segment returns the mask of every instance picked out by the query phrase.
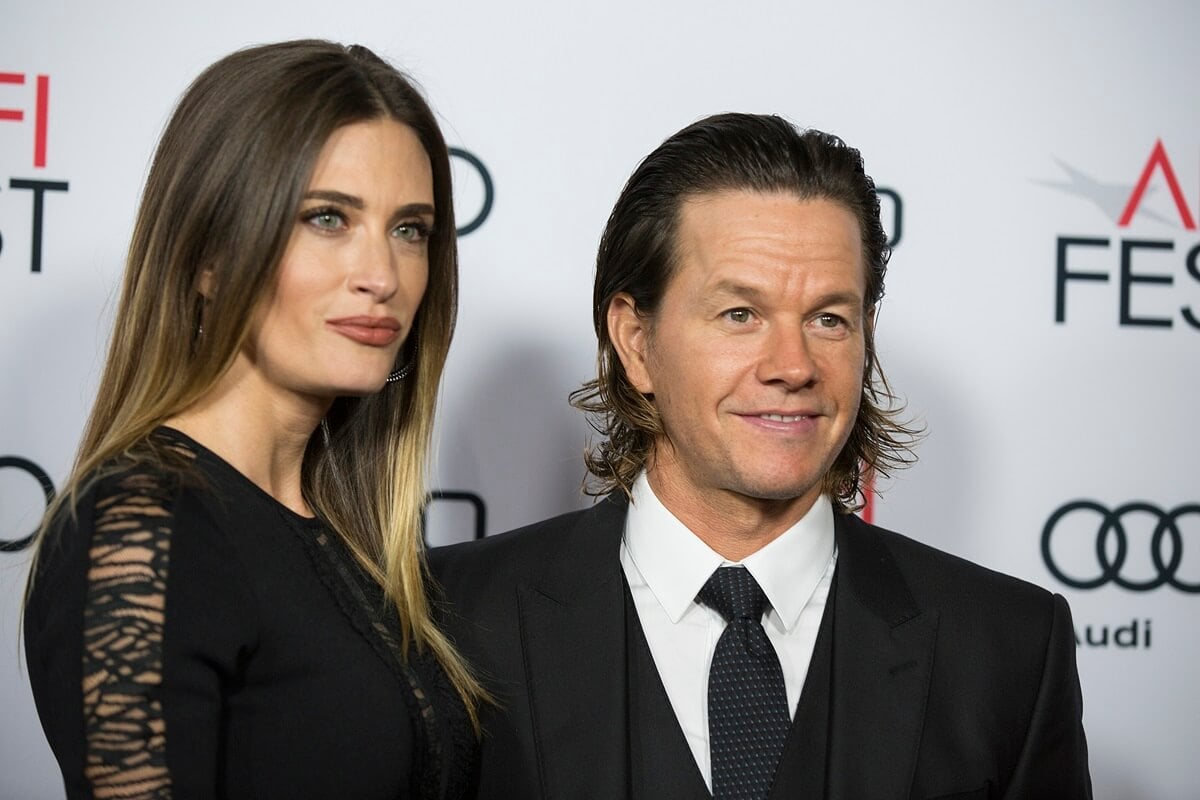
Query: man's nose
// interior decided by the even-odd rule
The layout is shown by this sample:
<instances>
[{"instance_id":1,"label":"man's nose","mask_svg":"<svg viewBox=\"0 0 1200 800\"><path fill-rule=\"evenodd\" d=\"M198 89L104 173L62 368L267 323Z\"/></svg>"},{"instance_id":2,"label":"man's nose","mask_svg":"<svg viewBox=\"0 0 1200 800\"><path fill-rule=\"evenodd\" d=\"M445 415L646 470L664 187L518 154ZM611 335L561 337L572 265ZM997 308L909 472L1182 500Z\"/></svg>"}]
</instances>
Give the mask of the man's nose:
<instances>
[{"instance_id":1,"label":"man's nose","mask_svg":"<svg viewBox=\"0 0 1200 800\"><path fill-rule=\"evenodd\" d=\"M789 389L799 389L817 380L817 366L809 347L809 343L802 325L775 325L764 339L764 350L759 362L757 376L761 382L781 384Z\"/></svg>"}]
</instances>

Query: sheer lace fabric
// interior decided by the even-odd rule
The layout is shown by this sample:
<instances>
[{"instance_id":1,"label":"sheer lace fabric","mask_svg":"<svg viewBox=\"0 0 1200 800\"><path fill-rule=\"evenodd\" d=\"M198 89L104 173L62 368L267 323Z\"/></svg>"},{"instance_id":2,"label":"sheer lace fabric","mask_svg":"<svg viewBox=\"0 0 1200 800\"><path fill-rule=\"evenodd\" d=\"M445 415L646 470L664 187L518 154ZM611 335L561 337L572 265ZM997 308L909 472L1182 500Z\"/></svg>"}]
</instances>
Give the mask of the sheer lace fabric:
<instances>
[{"instance_id":1,"label":"sheer lace fabric","mask_svg":"<svg viewBox=\"0 0 1200 800\"><path fill-rule=\"evenodd\" d=\"M163 637L171 535L171 518L161 480L147 473L132 473L112 484L112 492L97 498L94 535L89 552L88 583L84 614L83 712L87 745L84 772L98 798L169 798L171 783L165 756L166 727L161 702L150 693L163 681Z\"/></svg>"},{"instance_id":2,"label":"sheer lace fabric","mask_svg":"<svg viewBox=\"0 0 1200 800\"><path fill-rule=\"evenodd\" d=\"M42 552L25 615L25 653L39 716L63 772L68 798L224 797L228 800L303 800L342 796L368 800L464 798L478 758L478 746L461 700L429 651L403 653L395 610L329 527L286 510L212 452L177 431L162 429L132 458L112 462L81 494L74 514L63 514Z\"/></svg>"}]
</instances>

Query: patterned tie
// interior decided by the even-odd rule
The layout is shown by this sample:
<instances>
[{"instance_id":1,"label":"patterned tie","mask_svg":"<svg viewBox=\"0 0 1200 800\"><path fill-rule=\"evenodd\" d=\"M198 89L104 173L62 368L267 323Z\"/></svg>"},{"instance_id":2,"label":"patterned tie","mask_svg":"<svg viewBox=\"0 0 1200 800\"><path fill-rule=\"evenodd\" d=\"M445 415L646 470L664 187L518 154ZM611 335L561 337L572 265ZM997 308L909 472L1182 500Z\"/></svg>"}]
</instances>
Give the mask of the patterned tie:
<instances>
[{"instance_id":1,"label":"patterned tie","mask_svg":"<svg viewBox=\"0 0 1200 800\"><path fill-rule=\"evenodd\" d=\"M709 673L708 695L712 790L714 800L762 800L767 797L790 725L785 686L780 662L761 623L766 600L763 591L748 570L742 567L722 567L715 571L696 598L720 613L727 624L717 643Z\"/></svg>"}]
</instances>

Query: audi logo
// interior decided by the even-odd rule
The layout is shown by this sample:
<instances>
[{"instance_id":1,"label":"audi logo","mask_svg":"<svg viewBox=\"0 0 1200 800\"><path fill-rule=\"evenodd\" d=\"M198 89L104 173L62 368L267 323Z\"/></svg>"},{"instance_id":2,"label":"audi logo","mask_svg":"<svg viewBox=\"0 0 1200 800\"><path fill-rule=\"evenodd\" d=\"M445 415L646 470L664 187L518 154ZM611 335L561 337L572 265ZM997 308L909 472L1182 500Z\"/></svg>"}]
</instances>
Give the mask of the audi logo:
<instances>
[{"instance_id":1,"label":"audi logo","mask_svg":"<svg viewBox=\"0 0 1200 800\"><path fill-rule=\"evenodd\" d=\"M55 495L55 488L48 474L34 462L19 456L6 455L0 457L0 469L9 468L14 468L27 473L37 481L43 493L47 508L53 500ZM31 533L25 537L13 540L0 539L0 552L16 552L29 546L32 542L35 534Z\"/></svg>"},{"instance_id":2,"label":"audi logo","mask_svg":"<svg viewBox=\"0 0 1200 800\"><path fill-rule=\"evenodd\" d=\"M470 505L473 515L473 530L475 540L482 539L486 536L487 509L483 498L477 494L469 491L433 490L430 494L429 501L422 513L421 518L422 529L425 533L426 544L429 545L428 536L427 514L429 507L438 502L445 501L464 502Z\"/></svg>"},{"instance_id":3,"label":"audi logo","mask_svg":"<svg viewBox=\"0 0 1200 800\"><path fill-rule=\"evenodd\" d=\"M490 215L494 200L494 185L490 173L482 161L472 153L464 149L453 147L449 147L449 154L451 158L458 158L474 169L482 182L483 194L482 206L476 215L470 222L456 226L456 234L460 237L465 237L478 229Z\"/></svg>"},{"instance_id":4,"label":"audi logo","mask_svg":"<svg viewBox=\"0 0 1200 800\"><path fill-rule=\"evenodd\" d=\"M1136 501L1123 504L1111 510L1100 503L1088 500L1078 500L1066 504L1054 512L1046 522L1041 539L1042 558L1051 574L1066 586L1079 589L1095 589L1110 583L1134 592L1147 592L1167 584L1185 593L1200 594L1200 583L1181 580L1177 575L1184 556L1183 530L1180 523L1183 518L1194 515L1200 523L1200 504L1189 503L1167 511L1147 502ZM1051 541L1059 524L1065 517L1089 512L1100 516L1095 535L1094 552L1100 573L1094 577L1080 578L1067 575L1056 562L1052 554ZM1155 522L1149 541L1149 555L1156 573L1152 578L1143 580L1130 579L1124 572L1131 545L1125 522L1131 514L1148 514ZM1194 531L1200 533L1199 523Z\"/></svg>"}]
</instances>

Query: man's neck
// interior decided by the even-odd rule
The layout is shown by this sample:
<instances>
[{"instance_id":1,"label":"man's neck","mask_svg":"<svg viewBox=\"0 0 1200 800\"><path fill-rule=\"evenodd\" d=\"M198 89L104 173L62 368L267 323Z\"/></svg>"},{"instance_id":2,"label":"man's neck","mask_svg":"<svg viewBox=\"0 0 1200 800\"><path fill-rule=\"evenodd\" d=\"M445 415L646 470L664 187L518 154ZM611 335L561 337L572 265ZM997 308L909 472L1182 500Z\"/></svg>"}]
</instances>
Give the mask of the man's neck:
<instances>
[{"instance_id":1,"label":"man's neck","mask_svg":"<svg viewBox=\"0 0 1200 800\"><path fill-rule=\"evenodd\" d=\"M819 485L804 496L780 500L757 498L734 492L720 490L701 492L652 467L647 472L647 479L657 498L668 510L709 547L731 562L740 562L779 537L807 514L821 493Z\"/></svg>"}]
</instances>

